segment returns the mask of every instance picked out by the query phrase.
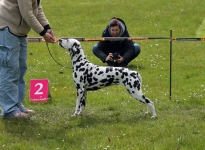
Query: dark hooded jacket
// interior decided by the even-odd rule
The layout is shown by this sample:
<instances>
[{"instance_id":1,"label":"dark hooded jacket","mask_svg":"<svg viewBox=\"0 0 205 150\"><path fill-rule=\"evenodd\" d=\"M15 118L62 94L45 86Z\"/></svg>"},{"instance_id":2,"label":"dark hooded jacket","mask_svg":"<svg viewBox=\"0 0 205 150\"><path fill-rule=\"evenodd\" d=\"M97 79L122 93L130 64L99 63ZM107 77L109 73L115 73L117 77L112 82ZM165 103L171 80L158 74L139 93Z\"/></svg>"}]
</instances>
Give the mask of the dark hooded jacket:
<instances>
[{"instance_id":1,"label":"dark hooded jacket","mask_svg":"<svg viewBox=\"0 0 205 150\"><path fill-rule=\"evenodd\" d=\"M121 41L99 41L96 48L95 55L101 59L103 63L104 62L109 53L116 53L114 52L120 53L120 54L124 59L124 61L128 63L131 59L134 53L134 46L133 41L127 40L125 40ZM130 37L126 27L125 23L122 19L118 18L117 19L120 23L120 29L121 31L118 37ZM102 36L103 37L112 37L110 33L110 27L111 26L107 25L106 29L103 31Z\"/></svg>"}]
</instances>

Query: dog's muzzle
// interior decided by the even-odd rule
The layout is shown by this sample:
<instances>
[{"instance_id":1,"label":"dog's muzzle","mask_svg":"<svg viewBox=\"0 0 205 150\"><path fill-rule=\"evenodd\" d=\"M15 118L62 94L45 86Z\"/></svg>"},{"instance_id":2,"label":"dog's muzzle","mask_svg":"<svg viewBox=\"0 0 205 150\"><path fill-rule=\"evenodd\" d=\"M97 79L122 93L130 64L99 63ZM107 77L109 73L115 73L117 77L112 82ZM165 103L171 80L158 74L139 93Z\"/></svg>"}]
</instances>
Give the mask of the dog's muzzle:
<instances>
[{"instance_id":1,"label":"dog's muzzle","mask_svg":"<svg viewBox=\"0 0 205 150\"><path fill-rule=\"evenodd\" d=\"M61 47L63 47L61 43L62 43L62 39L60 39L59 38L58 43Z\"/></svg>"}]
</instances>

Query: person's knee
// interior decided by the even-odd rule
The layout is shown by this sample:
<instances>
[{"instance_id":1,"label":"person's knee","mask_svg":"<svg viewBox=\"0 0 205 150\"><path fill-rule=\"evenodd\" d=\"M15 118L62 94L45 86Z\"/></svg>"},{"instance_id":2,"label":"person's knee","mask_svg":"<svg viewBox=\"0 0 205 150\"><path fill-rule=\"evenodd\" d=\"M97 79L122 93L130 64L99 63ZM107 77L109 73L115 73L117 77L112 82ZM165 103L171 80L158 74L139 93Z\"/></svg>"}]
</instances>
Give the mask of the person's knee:
<instances>
[{"instance_id":1,"label":"person's knee","mask_svg":"<svg viewBox=\"0 0 205 150\"><path fill-rule=\"evenodd\" d=\"M92 51L95 55L96 52L97 44L95 44L92 49Z\"/></svg>"},{"instance_id":2,"label":"person's knee","mask_svg":"<svg viewBox=\"0 0 205 150\"><path fill-rule=\"evenodd\" d=\"M135 57L137 57L140 53L141 50L139 45L135 43L134 44L134 49L135 47L134 51L135 49L134 56Z\"/></svg>"}]
</instances>

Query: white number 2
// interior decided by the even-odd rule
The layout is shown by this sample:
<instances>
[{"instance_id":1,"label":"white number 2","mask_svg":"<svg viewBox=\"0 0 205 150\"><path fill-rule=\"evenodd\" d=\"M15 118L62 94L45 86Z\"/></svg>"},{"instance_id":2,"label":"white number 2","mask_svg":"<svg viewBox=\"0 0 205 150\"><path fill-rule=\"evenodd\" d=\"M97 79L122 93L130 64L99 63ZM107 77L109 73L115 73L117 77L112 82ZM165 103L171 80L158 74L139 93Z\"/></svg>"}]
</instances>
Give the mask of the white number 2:
<instances>
[{"instance_id":1,"label":"white number 2","mask_svg":"<svg viewBox=\"0 0 205 150\"><path fill-rule=\"evenodd\" d=\"M36 87L39 86L38 90L35 92L35 95L40 95L44 93L42 92L41 91L42 87L43 89L43 84L42 83L38 83L34 86Z\"/></svg>"}]
</instances>

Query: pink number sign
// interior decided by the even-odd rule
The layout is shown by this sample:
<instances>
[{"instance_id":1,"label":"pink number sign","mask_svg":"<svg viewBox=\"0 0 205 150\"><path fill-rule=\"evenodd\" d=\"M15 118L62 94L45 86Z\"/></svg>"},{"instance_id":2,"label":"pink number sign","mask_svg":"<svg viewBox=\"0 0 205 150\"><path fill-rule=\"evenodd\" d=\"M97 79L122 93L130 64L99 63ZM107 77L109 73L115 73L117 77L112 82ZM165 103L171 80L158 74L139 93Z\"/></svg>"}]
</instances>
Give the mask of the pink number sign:
<instances>
[{"instance_id":1,"label":"pink number sign","mask_svg":"<svg viewBox=\"0 0 205 150\"><path fill-rule=\"evenodd\" d=\"M49 85L48 81L49 83L48 79L34 79L30 80L30 98L32 102L47 102L49 95Z\"/></svg>"}]
</instances>

